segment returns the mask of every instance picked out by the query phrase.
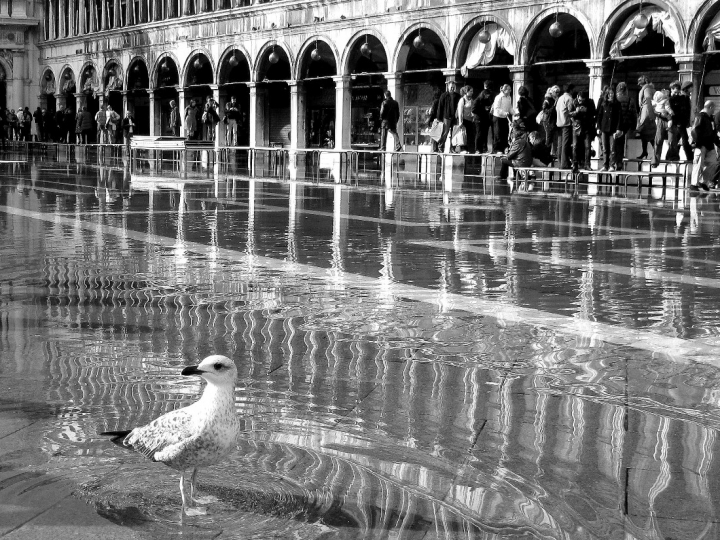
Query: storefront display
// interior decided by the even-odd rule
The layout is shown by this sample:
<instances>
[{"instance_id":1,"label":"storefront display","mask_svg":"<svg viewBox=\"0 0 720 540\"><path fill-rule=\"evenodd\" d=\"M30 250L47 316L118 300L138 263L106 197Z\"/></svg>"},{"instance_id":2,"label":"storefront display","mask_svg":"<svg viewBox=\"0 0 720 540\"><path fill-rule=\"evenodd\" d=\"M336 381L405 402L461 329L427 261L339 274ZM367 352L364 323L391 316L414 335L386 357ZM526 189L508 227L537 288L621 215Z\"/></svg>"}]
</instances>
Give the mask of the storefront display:
<instances>
[{"instance_id":1,"label":"storefront display","mask_svg":"<svg viewBox=\"0 0 720 540\"><path fill-rule=\"evenodd\" d=\"M353 147L375 149L379 148L380 131L380 108L383 98L383 87L358 86L352 89L351 128L351 143Z\"/></svg>"}]
</instances>

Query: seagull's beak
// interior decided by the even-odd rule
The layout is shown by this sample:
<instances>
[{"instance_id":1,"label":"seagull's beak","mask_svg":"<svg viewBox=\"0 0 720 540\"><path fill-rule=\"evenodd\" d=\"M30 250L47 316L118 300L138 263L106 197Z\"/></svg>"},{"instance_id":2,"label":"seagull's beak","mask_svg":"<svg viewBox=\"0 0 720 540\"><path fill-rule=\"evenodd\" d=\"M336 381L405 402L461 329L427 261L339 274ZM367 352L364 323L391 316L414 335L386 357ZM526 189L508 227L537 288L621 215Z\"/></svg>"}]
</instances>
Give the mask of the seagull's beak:
<instances>
[{"instance_id":1,"label":"seagull's beak","mask_svg":"<svg viewBox=\"0 0 720 540\"><path fill-rule=\"evenodd\" d=\"M185 376L194 375L200 375L204 373L205 372L199 369L198 370L198 366L191 366L184 368L181 373L181 374Z\"/></svg>"}]
</instances>

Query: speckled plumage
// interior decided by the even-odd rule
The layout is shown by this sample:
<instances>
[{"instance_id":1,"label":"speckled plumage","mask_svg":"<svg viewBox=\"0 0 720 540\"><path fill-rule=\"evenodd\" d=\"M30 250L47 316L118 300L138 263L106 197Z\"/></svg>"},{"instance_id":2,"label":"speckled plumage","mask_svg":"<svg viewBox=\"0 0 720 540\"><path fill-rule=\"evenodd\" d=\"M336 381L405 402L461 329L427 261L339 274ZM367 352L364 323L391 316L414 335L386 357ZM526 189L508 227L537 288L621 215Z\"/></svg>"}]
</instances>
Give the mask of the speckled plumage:
<instances>
[{"instance_id":1,"label":"speckled plumage","mask_svg":"<svg viewBox=\"0 0 720 540\"><path fill-rule=\"evenodd\" d=\"M117 441L155 461L163 463L183 473L181 480L181 492L184 510L188 513L189 507L184 491L184 479L185 471L192 469L191 490L191 500L195 476L198 468L218 463L235 448L239 429L239 421L235 413L234 400L234 384L237 374L237 369L231 360L223 356L209 356L198 365L183 369L183 375L201 375L208 383L200 399L187 407L166 413L144 426L138 427L128 432L106 432L101 434L115 436Z\"/></svg>"}]
</instances>

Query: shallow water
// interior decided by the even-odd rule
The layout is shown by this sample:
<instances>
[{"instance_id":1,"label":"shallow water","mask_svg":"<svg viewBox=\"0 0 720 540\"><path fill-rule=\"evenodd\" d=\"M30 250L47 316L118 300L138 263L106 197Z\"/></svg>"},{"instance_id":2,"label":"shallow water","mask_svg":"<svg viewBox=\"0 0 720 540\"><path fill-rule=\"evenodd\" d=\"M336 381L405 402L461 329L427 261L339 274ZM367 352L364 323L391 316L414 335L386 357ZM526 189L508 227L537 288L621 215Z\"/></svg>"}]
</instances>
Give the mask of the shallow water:
<instances>
[{"instance_id":1,"label":"shallow water","mask_svg":"<svg viewBox=\"0 0 720 540\"><path fill-rule=\"evenodd\" d=\"M361 186L265 181L233 174L184 182L169 176L163 186L118 168L35 160L25 164L0 164L0 384L7 397L1 400L0 493L20 474L40 493L51 480L63 479L102 516L153 538L427 538L688 539L717 538L720 375L717 369L720 201L717 197L653 199L583 192L510 194L505 185L466 185L460 193L367 184ZM181 369L212 353L230 355L240 370L235 404L245 427L237 450L225 463L200 471L199 489L216 497L207 517L179 519L178 474L110 444L96 433L134 426L194 400L200 382L179 376Z\"/></svg>"}]
</instances>

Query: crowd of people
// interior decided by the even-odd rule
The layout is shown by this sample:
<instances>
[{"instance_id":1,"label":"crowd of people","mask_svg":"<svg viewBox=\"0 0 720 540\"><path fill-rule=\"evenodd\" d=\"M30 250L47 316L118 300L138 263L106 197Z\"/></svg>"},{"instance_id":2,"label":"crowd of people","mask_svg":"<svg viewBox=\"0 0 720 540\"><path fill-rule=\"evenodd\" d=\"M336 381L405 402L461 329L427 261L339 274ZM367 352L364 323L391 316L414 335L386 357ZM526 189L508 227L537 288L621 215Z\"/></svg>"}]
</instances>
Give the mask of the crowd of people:
<instances>
[{"instance_id":1,"label":"crowd of people","mask_svg":"<svg viewBox=\"0 0 720 540\"><path fill-rule=\"evenodd\" d=\"M84 105L76 115L73 108L60 106L55 112L39 107L31 113L29 107L19 108L17 112L13 109L0 108L0 139L3 145L8 141L18 141L50 143L87 144L92 141L102 144L118 144L124 141L128 143L134 130L135 122L132 114L129 110L123 119L111 106L102 105L94 117Z\"/></svg>"},{"instance_id":2,"label":"crowd of people","mask_svg":"<svg viewBox=\"0 0 720 540\"><path fill-rule=\"evenodd\" d=\"M706 127L707 120L700 112L691 123L691 104L692 82L673 81L668 88L657 88L645 76L638 78L638 100L632 99L626 82L603 88L599 102L595 103L584 90L576 91L573 84L548 87L541 104L535 105L526 87L521 86L513 99L511 85L504 84L496 95L490 81L485 81L483 90L476 97L472 86L463 86L458 93L455 82L448 82L446 92L436 94L430 111L428 129L442 124L442 130L433 144L433 151L445 151L447 140L450 152L467 153L488 153L492 139L492 152L503 155L507 162L522 167L553 165L563 169L591 169L591 159L594 155L593 142L597 136L601 154L599 162L600 171L622 170L625 157L627 139L635 133L641 141L641 153L634 158L643 160L649 157L649 146L654 149L651 165L657 167L666 145L665 161L699 161L693 171L704 170L717 159L711 143L703 149L700 132ZM716 117L713 102L707 102L703 113L710 118L711 127L708 132L717 135L716 128L720 128L720 112ZM708 186L694 178L693 185Z\"/></svg>"}]
</instances>

